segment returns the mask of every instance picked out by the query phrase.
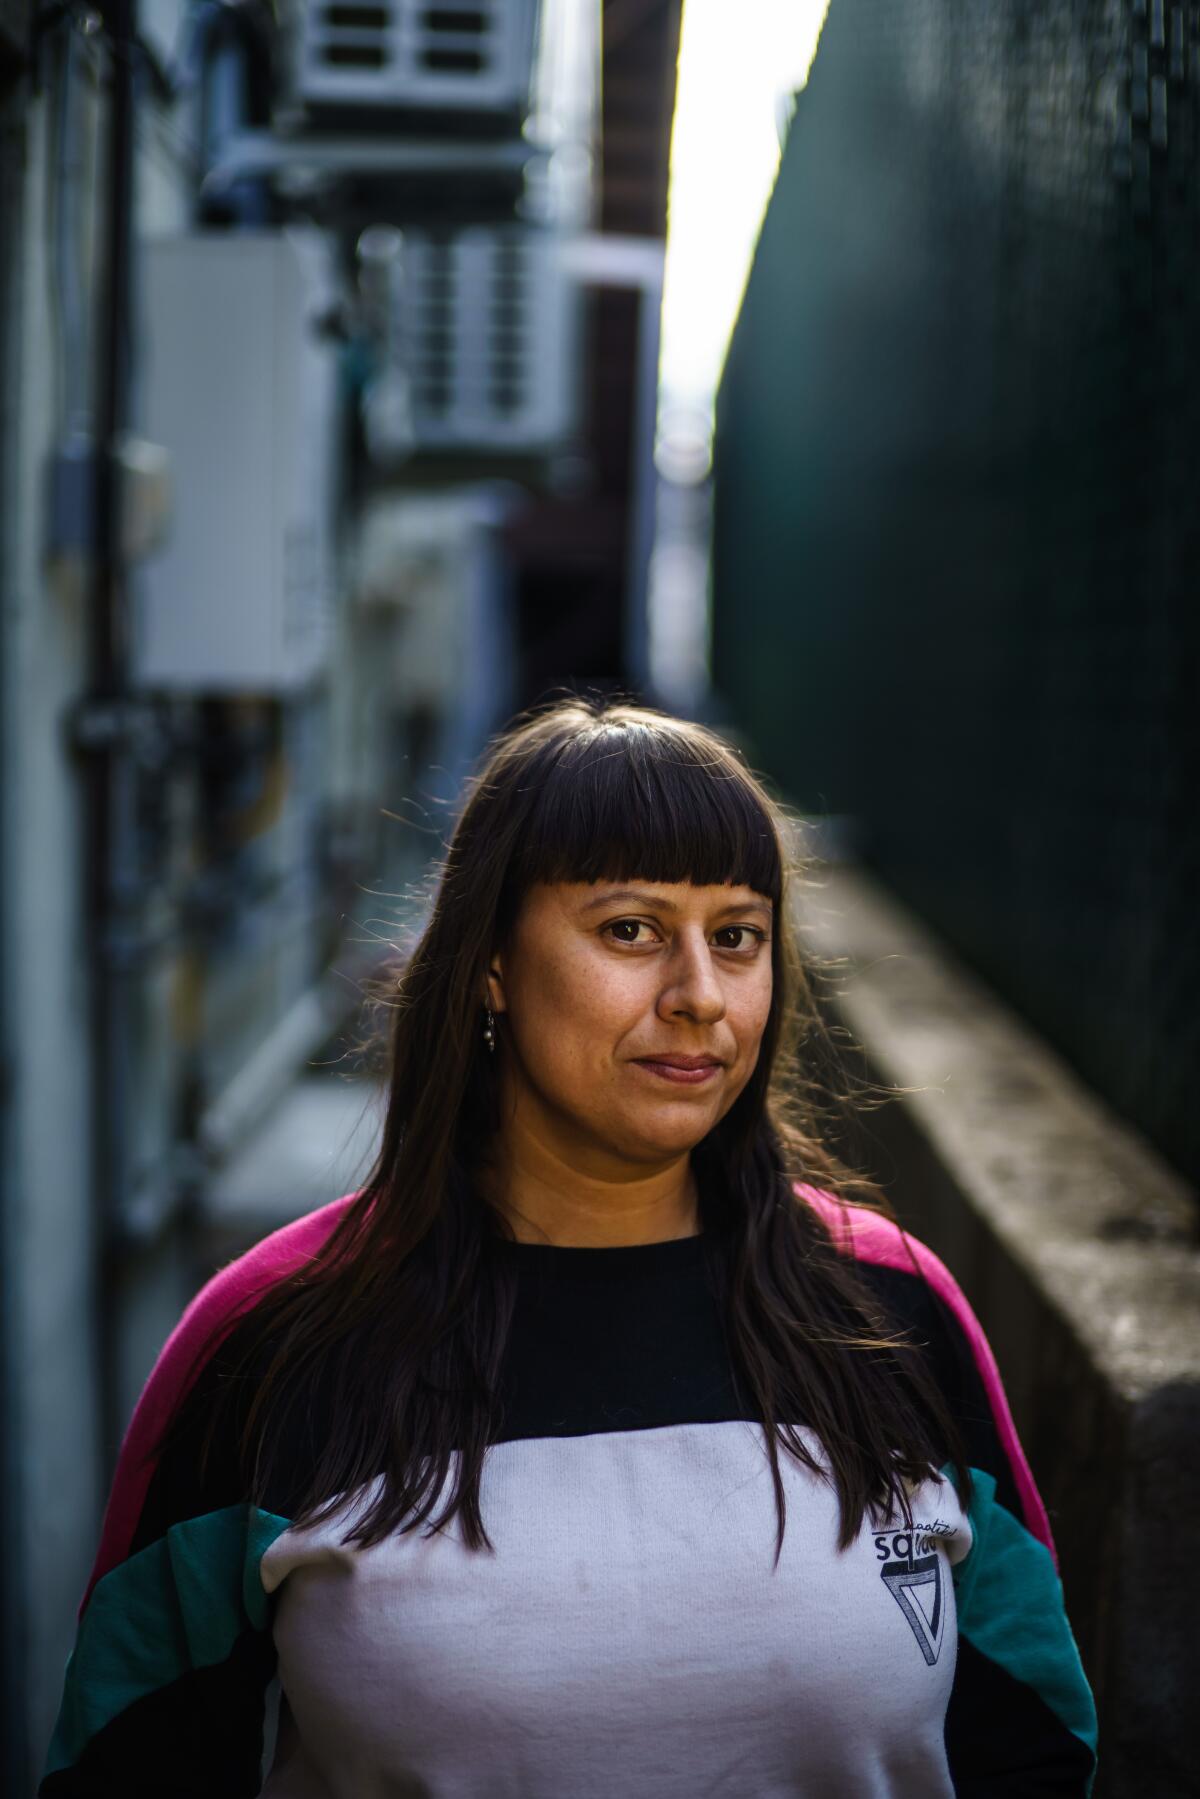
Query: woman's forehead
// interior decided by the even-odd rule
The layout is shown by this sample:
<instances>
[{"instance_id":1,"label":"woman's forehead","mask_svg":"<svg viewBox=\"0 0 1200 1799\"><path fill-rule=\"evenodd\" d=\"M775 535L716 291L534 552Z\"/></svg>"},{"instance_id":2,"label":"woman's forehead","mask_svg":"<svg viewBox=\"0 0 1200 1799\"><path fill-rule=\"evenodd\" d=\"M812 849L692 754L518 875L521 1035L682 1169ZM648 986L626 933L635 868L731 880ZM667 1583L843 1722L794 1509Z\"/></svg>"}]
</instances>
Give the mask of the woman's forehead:
<instances>
[{"instance_id":1,"label":"woman's forehead","mask_svg":"<svg viewBox=\"0 0 1200 1799\"><path fill-rule=\"evenodd\" d=\"M759 911L769 917L774 909L771 897L741 882L697 883L690 881L666 882L648 879L613 878L609 880L541 882L536 886L547 898L572 911L585 914L614 905L626 904L646 906L669 915L727 910Z\"/></svg>"}]
</instances>

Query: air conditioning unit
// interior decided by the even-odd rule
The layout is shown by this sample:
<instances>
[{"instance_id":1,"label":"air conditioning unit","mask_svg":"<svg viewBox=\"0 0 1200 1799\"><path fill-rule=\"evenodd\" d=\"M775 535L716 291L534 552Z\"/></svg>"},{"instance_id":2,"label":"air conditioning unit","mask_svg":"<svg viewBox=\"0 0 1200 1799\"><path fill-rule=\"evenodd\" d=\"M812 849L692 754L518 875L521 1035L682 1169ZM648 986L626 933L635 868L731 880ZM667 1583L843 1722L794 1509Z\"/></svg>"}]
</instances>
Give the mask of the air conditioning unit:
<instances>
[{"instance_id":1,"label":"air conditioning unit","mask_svg":"<svg viewBox=\"0 0 1200 1799\"><path fill-rule=\"evenodd\" d=\"M518 127L529 111L537 47L539 0L297 0L299 10L291 28L293 101L309 113L366 109L379 113L412 114L434 124L440 115L458 124L470 117L495 129Z\"/></svg>"},{"instance_id":2,"label":"air conditioning unit","mask_svg":"<svg viewBox=\"0 0 1200 1799\"><path fill-rule=\"evenodd\" d=\"M573 434L577 425L580 291L565 265L564 240L559 233L520 226L470 228L446 234L406 232L393 283L390 356L395 357L408 382L410 440L398 451L492 453L499 456L540 454L561 447Z\"/></svg>"}]
</instances>

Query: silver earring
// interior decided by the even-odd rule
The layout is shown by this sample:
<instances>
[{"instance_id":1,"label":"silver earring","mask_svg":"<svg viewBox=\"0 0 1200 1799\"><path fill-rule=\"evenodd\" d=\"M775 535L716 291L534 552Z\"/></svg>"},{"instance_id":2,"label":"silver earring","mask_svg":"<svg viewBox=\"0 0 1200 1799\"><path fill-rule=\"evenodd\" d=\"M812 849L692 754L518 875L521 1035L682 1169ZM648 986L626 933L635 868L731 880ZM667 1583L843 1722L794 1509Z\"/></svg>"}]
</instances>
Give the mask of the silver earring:
<instances>
[{"instance_id":1,"label":"silver earring","mask_svg":"<svg viewBox=\"0 0 1200 1799\"><path fill-rule=\"evenodd\" d=\"M496 1046L495 1023L494 1016L490 1008L485 1007L485 1023L483 1035L484 1041L489 1051L494 1053Z\"/></svg>"}]
</instances>

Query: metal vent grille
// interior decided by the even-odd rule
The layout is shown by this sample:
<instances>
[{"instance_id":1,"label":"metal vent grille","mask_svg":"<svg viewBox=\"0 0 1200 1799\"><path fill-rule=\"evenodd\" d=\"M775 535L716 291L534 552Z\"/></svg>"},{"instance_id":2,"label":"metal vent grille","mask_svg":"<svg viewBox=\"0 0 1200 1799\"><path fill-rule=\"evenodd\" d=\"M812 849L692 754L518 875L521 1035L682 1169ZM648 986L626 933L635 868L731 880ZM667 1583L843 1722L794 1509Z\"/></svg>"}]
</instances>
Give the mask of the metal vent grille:
<instances>
[{"instance_id":1,"label":"metal vent grille","mask_svg":"<svg viewBox=\"0 0 1200 1799\"><path fill-rule=\"evenodd\" d=\"M397 343L410 382L417 449L528 452L552 447L569 436L574 424L573 346L576 332L577 291L562 266L559 240L551 233L519 228L471 229L455 235L406 234L402 282L397 291Z\"/></svg>"},{"instance_id":2,"label":"metal vent grille","mask_svg":"<svg viewBox=\"0 0 1200 1799\"><path fill-rule=\"evenodd\" d=\"M305 0L296 40L296 95L309 108L360 106L426 112L450 111L521 116L527 110L533 66L537 0L371 0Z\"/></svg>"}]
</instances>

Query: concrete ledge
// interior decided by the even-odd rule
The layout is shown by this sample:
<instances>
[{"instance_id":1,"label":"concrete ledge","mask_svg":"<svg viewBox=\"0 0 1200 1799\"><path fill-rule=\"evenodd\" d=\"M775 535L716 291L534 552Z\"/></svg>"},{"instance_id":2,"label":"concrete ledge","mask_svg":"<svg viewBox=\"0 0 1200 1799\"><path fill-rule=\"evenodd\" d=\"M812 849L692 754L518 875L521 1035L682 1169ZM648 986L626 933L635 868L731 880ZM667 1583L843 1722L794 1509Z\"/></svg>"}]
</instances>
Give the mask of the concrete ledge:
<instances>
[{"instance_id":1,"label":"concrete ledge","mask_svg":"<svg viewBox=\"0 0 1200 1799\"><path fill-rule=\"evenodd\" d=\"M805 947L825 966L828 1008L862 1048L870 1077L901 1094L865 1122L865 1154L905 1224L945 1258L975 1306L997 1353L1022 1436L1055 1528L1069 1610L1101 1711L1101 1764L1096 1798L1180 1799L1200 1792L1200 1745L1191 1716L1200 1687L1200 1572L1192 1513L1200 1487L1200 1214L1196 1196L1137 1135L1082 1086L1070 1069L880 886L861 871L845 865L823 867L797 899Z\"/></svg>"}]
</instances>

